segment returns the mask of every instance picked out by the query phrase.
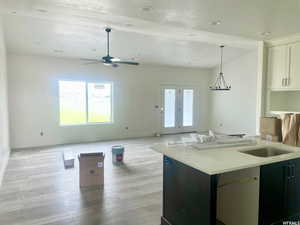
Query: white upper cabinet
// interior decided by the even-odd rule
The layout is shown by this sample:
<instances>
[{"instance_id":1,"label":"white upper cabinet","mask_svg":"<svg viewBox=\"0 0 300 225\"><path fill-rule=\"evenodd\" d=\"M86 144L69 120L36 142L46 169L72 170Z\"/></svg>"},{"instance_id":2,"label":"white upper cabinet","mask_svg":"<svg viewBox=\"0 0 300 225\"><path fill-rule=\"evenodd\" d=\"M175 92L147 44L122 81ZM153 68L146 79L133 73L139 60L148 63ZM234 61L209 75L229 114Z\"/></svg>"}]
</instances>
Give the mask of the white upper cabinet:
<instances>
[{"instance_id":1,"label":"white upper cabinet","mask_svg":"<svg viewBox=\"0 0 300 225\"><path fill-rule=\"evenodd\" d=\"M269 48L268 59L268 87L273 90L300 90L300 43L293 44L277 46Z\"/></svg>"},{"instance_id":2,"label":"white upper cabinet","mask_svg":"<svg viewBox=\"0 0 300 225\"><path fill-rule=\"evenodd\" d=\"M288 83L288 87L291 89L299 89L300 91L300 43L295 43L297 44L290 45L289 49L290 65L289 72L290 70L290 75Z\"/></svg>"},{"instance_id":3,"label":"white upper cabinet","mask_svg":"<svg viewBox=\"0 0 300 225\"><path fill-rule=\"evenodd\" d=\"M272 89L286 89L287 87L288 71L288 47L286 46L277 46L269 48L268 57L268 87Z\"/></svg>"}]
</instances>

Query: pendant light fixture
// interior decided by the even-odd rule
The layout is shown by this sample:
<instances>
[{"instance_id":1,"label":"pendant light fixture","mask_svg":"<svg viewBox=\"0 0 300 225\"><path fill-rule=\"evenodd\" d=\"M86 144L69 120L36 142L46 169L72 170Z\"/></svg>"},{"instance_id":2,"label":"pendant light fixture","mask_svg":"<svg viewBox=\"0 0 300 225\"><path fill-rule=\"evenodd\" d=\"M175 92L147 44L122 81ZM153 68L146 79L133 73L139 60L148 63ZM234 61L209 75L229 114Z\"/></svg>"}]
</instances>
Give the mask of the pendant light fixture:
<instances>
[{"instance_id":1,"label":"pendant light fixture","mask_svg":"<svg viewBox=\"0 0 300 225\"><path fill-rule=\"evenodd\" d=\"M221 54L220 71L216 78L216 79L213 85L209 87L211 89L209 90L218 91L227 91L231 89L231 86L226 83L223 72L223 51L224 45L222 45L220 46Z\"/></svg>"}]
</instances>

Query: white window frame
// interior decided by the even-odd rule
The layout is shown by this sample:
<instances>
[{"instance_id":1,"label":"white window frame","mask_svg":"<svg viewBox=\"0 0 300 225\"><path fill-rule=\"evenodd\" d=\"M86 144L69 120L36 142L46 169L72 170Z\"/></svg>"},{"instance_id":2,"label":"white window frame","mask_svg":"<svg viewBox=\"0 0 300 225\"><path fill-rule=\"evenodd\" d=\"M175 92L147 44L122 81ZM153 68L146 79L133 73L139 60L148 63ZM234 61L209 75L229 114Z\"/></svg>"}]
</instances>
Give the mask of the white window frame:
<instances>
[{"instance_id":1,"label":"white window frame","mask_svg":"<svg viewBox=\"0 0 300 225\"><path fill-rule=\"evenodd\" d=\"M60 106L59 83L60 82L66 81L67 82L84 82L85 84L85 89L86 107L86 122L84 123L65 124L62 124L60 120L60 115L59 118L59 126L63 127L74 126L81 126L94 125L98 125L113 124L114 122L114 106L113 108L114 102L114 94L113 96L114 91L114 87L113 82L107 82L103 81L99 82L93 82L78 80L59 80L58 83L58 97L59 105L58 103L59 109L59 116L60 114L60 110L61 110ZM110 98L111 106L111 117L109 122L89 122L88 114L89 110L88 103L88 84L110 84L111 86L111 94L110 92L111 100Z\"/></svg>"}]
</instances>

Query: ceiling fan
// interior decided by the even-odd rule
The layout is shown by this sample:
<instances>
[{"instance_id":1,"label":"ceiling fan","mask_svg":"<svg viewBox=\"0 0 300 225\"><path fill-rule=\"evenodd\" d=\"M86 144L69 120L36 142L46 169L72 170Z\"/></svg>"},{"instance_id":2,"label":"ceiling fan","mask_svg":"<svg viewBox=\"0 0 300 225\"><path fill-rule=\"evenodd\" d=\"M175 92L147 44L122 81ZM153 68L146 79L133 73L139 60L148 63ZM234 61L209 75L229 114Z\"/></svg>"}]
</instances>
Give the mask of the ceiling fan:
<instances>
[{"instance_id":1,"label":"ceiling fan","mask_svg":"<svg viewBox=\"0 0 300 225\"><path fill-rule=\"evenodd\" d=\"M111 28L106 28L105 30L107 33L107 55L103 57L101 58L103 59L86 59L84 58L80 60L89 61L85 64L93 64L102 63L105 65L114 67L118 67L120 65L118 64L135 65L139 65L139 63L138 62L128 61L124 61L114 57L110 56L110 42L109 35L111 31Z\"/></svg>"}]
</instances>

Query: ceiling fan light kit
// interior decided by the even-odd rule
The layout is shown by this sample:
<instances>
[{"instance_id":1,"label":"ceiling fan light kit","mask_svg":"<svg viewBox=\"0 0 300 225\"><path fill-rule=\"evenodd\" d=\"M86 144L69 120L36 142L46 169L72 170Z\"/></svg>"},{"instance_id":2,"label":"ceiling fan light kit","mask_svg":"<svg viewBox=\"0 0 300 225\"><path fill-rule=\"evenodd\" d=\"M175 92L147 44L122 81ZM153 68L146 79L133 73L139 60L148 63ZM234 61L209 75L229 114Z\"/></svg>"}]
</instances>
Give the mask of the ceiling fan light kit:
<instances>
[{"instance_id":1,"label":"ceiling fan light kit","mask_svg":"<svg viewBox=\"0 0 300 225\"><path fill-rule=\"evenodd\" d=\"M213 91L227 91L231 90L231 85L229 85L227 84L225 79L224 74L222 71L223 67L223 51L224 45L221 45L220 47L221 51L221 55L220 70L219 74L217 76L215 81L213 85L208 88Z\"/></svg>"},{"instance_id":2,"label":"ceiling fan light kit","mask_svg":"<svg viewBox=\"0 0 300 225\"><path fill-rule=\"evenodd\" d=\"M110 56L110 37L109 37L111 30L111 28L106 28L105 30L107 34L107 55L103 57L99 60L93 59L81 59L89 62L85 64L93 64L102 63L106 66L111 66L115 68L119 66L119 64L134 65L139 65L139 63L138 62L128 61L124 61L114 57Z\"/></svg>"}]
</instances>

